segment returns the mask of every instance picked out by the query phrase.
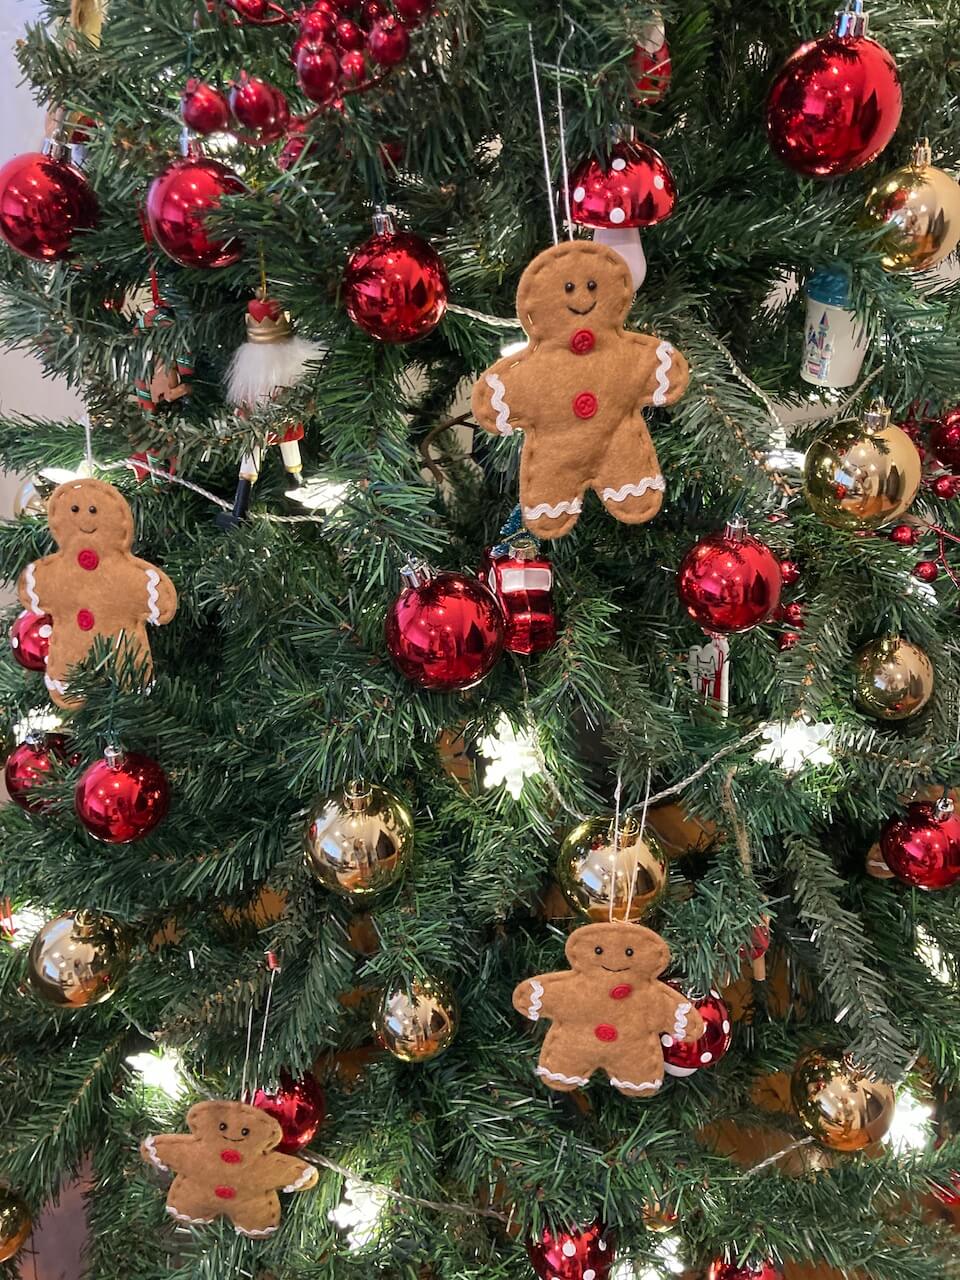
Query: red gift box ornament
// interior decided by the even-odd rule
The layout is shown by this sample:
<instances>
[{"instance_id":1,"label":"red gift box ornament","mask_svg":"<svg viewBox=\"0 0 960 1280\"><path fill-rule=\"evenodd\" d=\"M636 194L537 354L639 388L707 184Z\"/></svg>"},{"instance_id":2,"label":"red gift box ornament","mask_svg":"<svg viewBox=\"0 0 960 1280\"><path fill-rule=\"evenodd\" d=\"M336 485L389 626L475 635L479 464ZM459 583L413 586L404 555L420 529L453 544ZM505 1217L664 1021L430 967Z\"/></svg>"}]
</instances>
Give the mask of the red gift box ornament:
<instances>
[{"instance_id":1,"label":"red gift box ornament","mask_svg":"<svg viewBox=\"0 0 960 1280\"><path fill-rule=\"evenodd\" d=\"M530 538L516 541L505 548L495 547L486 549L480 575L500 604L505 620L505 648L511 652L528 655L542 652L552 647L557 638L557 625L552 591L553 573L550 561L540 555L536 543Z\"/></svg>"}]
</instances>

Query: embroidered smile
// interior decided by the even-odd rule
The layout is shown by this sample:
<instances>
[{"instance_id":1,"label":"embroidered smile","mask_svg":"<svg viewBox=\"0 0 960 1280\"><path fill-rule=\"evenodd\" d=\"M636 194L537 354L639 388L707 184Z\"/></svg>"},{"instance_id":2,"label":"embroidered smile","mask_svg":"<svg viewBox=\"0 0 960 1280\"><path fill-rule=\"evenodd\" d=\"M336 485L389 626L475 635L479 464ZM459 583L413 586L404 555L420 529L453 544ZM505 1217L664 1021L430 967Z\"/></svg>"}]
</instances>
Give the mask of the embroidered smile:
<instances>
[{"instance_id":1,"label":"embroidered smile","mask_svg":"<svg viewBox=\"0 0 960 1280\"><path fill-rule=\"evenodd\" d=\"M573 313L581 316L589 314L594 309L597 304L596 299L587 309L578 309L568 305L567 309Z\"/></svg>"},{"instance_id":2,"label":"embroidered smile","mask_svg":"<svg viewBox=\"0 0 960 1280\"><path fill-rule=\"evenodd\" d=\"M611 972L624 972L628 971L630 966L623 967L619 968L612 968L605 965L601 965L606 971Z\"/></svg>"},{"instance_id":3,"label":"embroidered smile","mask_svg":"<svg viewBox=\"0 0 960 1280\"><path fill-rule=\"evenodd\" d=\"M91 534L97 531L97 526L93 526L92 528L87 528L83 526L79 526L81 531L86 534Z\"/></svg>"}]
</instances>

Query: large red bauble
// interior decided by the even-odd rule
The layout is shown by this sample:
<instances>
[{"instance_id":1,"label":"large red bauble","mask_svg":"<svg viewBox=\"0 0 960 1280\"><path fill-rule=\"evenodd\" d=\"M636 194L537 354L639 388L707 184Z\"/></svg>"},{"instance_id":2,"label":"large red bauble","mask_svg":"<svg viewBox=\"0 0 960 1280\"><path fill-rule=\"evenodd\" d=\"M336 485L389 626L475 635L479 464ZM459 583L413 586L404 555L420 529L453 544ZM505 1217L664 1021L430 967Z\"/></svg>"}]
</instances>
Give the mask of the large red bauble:
<instances>
[{"instance_id":1,"label":"large red bauble","mask_svg":"<svg viewBox=\"0 0 960 1280\"><path fill-rule=\"evenodd\" d=\"M545 1227L538 1240L528 1240L526 1247L533 1268L540 1280L607 1280L615 1259L615 1238L602 1223L596 1222L589 1227L554 1232Z\"/></svg>"},{"instance_id":2,"label":"large red bauble","mask_svg":"<svg viewBox=\"0 0 960 1280\"><path fill-rule=\"evenodd\" d=\"M229 106L223 94L217 89L210 85L192 78L187 84L181 96L181 115L186 125L197 133L203 135L226 130L229 123Z\"/></svg>"},{"instance_id":3,"label":"large red bauble","mask_svg":"<svg viewBox=\"0 0 960 1280\"><path fill-rule=\"evenodd\" d=\"M0 170L0 236L17 252L39 261L61 260L71 251L74 232L94 227L98 219L99 207L95 194L80 170L65 161L35 151L12 158Z\"/></svg>"},{"instance_id":4,"label":"large red bauble","mask_svg":"<svg viewBox=\"0 0 960 1280\"><path fill-rule=\"evenodd\" d=\"M326 1114L325 1092L310 1071L295 1081L286 1070L281 1070L278 1088L272 1092L258 1087L251 1104L272 1116L281 1126L283 1138L276 1149L292 1156L312 1141Z\"/></svg>"},{"instance_id":5,"label":"large red bauble","mask_svg":"<svg viewBox=\"0 0 960 1280\"><path fill-rule=\"evenodd\" d=\"M158 246L180 265L201 268L220 268L237 262L242 255L242 244L235 235L213 241L206 230L206 215L218 207L223 196L239 194L244 191L243 183L232 170L218 161L204 157L187 156L174 162L152 182L148 190L146 208L150 229Z\"/></svg>"},{"instance_id":6,"label":"large red bauble","mask_svg":"<svg viewBox=\"0 0 960 1280\"><path fill-rule=\"evenodd\" d=\"M947 888L960 880L960 815L950 809L919 801L908 806L906 815L891 817L880 833L880 847L884 860L897 878L914 887L930 890Z\"/></svg>"},{"instance_id":7,"label":"large red bauble","mask_svg":"<svg viewBox=\"0 0 960 1280\"><path fill-rule=\"evenodd\" d=\"M686 1043L666 1034L661 1036L665 1069L671 1075L682 1077L691 1075L698 1069L712 1065L725 1055L731 1045L732 1031L729 1009L718 993L712 990L706 996L687 996L695 1010L700 1013L705 1025L705 1031L697 1041Z\"/></svg>"},{"instance_id":8,"label":"large red bauble","mask_svg":"<svg viewBox=\"0 0 960 1280\"><path fill-rule=\"evenodd\" d=\"M346 265L343 280L343 291L347 313L352 321L371 336L385 342L402 343L423 337L432 331L444 316L447 306L448 280L443 262L431 245L411 232L389 232L375 235L353 251Z\"/></svg>"},{"instance_id":9,"label":"large red bauble","mask_svg":"<svg viewBox=\"0 0 960 1280\"><path fill-rule=\"evenodd\" d=\"M799 47L782 67L771 88L766 105L766 125L771 146L780 159L799 173L813 177L832 177L850 173L875 159L891 140L899 122L903 105L900 81L895 60L879 43L863 35L839 35L835 32Z\"/></svg>"},{"instance_id":10,"label":"large red bauble","mask_svg":"<svg viewBox=\"0 0 960 1280\"><path fill-rule=\"evenodd\" d=\"M712 534L699 541L685 556L677 576L677 594L690 616L708 632L730 633L743 631L771 619L779 604L782 581L779 561L764 544L735 525L728 525L726 531Z\"/></svg>"},{"instance_id":11,"label":"large red bauble","mask_svg":"<svg viewBox=\"0 0 960 1280\"><path fill-rule=\"evenodd\" d=\"M710 1264L707 1275L709 1280L783 1280L783 1273L778 1267L768 1260L753 1264L741 1265L721 1259L716 1259Z\"/></svg>"},{"instance_id":12,"label":"large red bauble","mask_svg":"<svg viewBox=\"0 0 960 1280\"><path fill-rule=\"evenodd\" d=\"M10 631L10 645L15 660L26 669L34 671L41 671L45 670L53 619L48 615L24 611L19 614Z\"/></svg>"},{"instance_id":13,"label":"large red bauble","mask_svg":"<svg viewBox=\"0 0 960 1280\"><path fill-rule=\"evenodd\" d=\"M296 54L295 65L299 84L305 95L312 101L322 104L329 102L335 95L339 77L339 60L335 47L323 41L302 37L296 42L300 48Z\"/></svg>"},{"instance_id":14,"label":"large red bauble","mask_svg":"<svg viewBox=\"0 0 960 1280\"><path fill-rule=\"evenodd\" d=\"M594 228L649 227L661 222L673 212L676 200L676 188L672 174L662 156L649 146L636 142L619 141L613 146L605 164L592 157L580 164L570 179L571 214L575 222Z\"/></svg>"},{"instance_id":15,"label":"large red bauble","mask_svg":"<svg viewBox=\"0 0 960 1280\"><path fill-rule=\"evenodd\" d=\"M387 67L397 65L405 59L410 50L410 39L407 29L392 14L376 20L367 37L367 45L371 58L379 65Z\"/></svg>"},{"instance_id":16,"label":"large red bauble","mask_svg":"<svg viewBox=\"0 0 960 1280\"><path fill-rule=\"evenodd\" d=\"M169 785L165 772L154 760L141 754L129 752L106 756L86 769L76 784L74 799L76 813L84 827L94 838L107 843L127 843L143 838L165 817L169 806Z\"/></svg>"},{"instance_id":17,"label":"large red bauble","mask_svg":"<svg viewBox=\"0 0 960 1280\"><path fill-rule=\"evenodd\" d=\"M936 421L929 432L929 441L933 454L941 464L954 472L960 472L960 405Z\"/></svg>"},{"instance_id":18,"label":"large red bauble","mask_svg":"<svg viewBox=\"0 0 960 1280\"><path fill-rule=\"evenodd\" d=\"M283 93L259 77L249 75L243 70L238 80L232 87L230 93L230 109L237 120L244 128L254 131L256 136L246 139L257 144L263 144L274 141L285 133L290 117L287 101Z\"/></svg>"},{"instance_id":19,"label":"large red bauble","mask_svg":"<svg viewBox=\"0 0 960 1280\"><path fill-rule=\"evenodd\" d=\"M14 749L6 761L4 772L5 783L10 798L24 810L35 813L42 812L47 806L46 802L30 796L32 789L44 781L49 774L54 762L76 764L79 756L69 754L68 738L61 734L45 734L41 740L28 739Z\"/></svg>"},{"instance_id":20,"label":"large red bauble","mask_svg":"<svg viewBox=\"0 0 960 1280\"><path fill-rule=\"evenodd\" d=\"M384 632L388 651L400 672L421 687L429 690L450 691L472 687L488 674L501 655L504 645L504 618L495 597L479 580L456 573L442 573L407 587L388 610Z\"/></svg>"}]
</instances>

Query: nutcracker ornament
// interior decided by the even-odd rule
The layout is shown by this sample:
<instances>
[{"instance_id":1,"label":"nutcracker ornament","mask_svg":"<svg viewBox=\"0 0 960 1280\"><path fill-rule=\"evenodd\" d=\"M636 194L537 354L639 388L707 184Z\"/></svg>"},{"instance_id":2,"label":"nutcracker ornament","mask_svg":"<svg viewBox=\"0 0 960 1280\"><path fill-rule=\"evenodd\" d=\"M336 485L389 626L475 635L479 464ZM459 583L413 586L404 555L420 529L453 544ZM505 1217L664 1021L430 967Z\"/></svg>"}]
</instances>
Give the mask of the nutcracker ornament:
<instances>
[{"instance_id":1,"label":"nutcracker ornament","mask_svg":"<svg viewBox=\"0 0 960 1280\"><path fill-rule=\"evenodd\" d=\"M540 653L552 647L556 640L557 624L552 593L553 573L550 561L539 552L536 542L532 537L520 537L488 549L485 553L479 576L489 587L503 611L505 622L505 650L524 655Z\"/></svg>"},{"instance_id":2,"label":"nutcracker ornament","mask_svg":"<svg viewBox=\"0 0 960 1280\"><path fill-rule=\"evenodd\" d=\"M887 175L875 185L867 196L864 219L867 226L885 229L879 240L882 266L889 272L916 272L926 270L940 263L955 250L960 239L960 186L954 178L933 164L929 140L925 138L914 147L909 164Z\"/></svg>"}]
</instances>

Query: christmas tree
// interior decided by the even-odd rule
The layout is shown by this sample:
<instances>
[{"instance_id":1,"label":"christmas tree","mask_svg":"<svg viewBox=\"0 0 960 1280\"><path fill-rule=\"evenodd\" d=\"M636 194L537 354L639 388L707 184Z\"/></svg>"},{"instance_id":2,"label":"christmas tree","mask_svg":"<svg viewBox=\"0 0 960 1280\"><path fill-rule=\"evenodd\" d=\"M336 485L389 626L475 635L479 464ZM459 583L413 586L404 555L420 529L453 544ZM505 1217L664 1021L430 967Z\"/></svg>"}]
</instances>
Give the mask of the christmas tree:
<instances>
[{"instance_id":1,"label":"christmas tree","mask_svg":"<svg viewBox=\"0 0 960 1280\"><path fill-rule=\"evenodd\" d=\"M960 295L948 261L960 235L955 75L960 3L860 5L764 3L484 4L422 0L109 0L55 0L18 50L24 73L50 111L46 149L0 170L1 335L83 391L87 421L0 420L0 464L26 476L17 518L0 527L0 568L20 594L1 677L11 803L2 810L0 1255L9 1275L30 1274L30 1222L85 1170L89 1277L428 1280L846 1277L921 1280L954 1274L960 1185L960 945L954 884L960 877L957 497L960 490Z\"/></svg>"}]
</instances>

